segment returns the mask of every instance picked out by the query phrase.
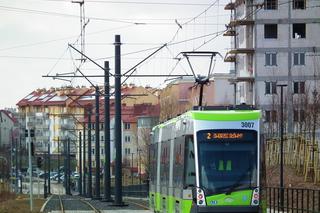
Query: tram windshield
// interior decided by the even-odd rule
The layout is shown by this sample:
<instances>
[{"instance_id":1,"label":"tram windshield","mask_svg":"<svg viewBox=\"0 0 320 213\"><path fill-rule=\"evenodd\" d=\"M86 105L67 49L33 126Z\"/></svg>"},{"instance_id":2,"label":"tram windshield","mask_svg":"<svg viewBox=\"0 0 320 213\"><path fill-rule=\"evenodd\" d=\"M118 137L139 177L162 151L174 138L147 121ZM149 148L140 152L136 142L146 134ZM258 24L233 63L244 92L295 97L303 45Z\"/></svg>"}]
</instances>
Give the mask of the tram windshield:
<instances>
[{"instance_id":1,"label":"tram windshield","mask_svg":"<svg viewBox=\"0 0 320 213\"><path fill-rule=\"evenodd\" d=\"M221 193L226 193L226 194L243 189L248 189L257 186L257 132L252 130L205 130L197 132L198 142L199 165L200 183L201 187L205 190L207 195Z\"/></svg>"}]
</instances>

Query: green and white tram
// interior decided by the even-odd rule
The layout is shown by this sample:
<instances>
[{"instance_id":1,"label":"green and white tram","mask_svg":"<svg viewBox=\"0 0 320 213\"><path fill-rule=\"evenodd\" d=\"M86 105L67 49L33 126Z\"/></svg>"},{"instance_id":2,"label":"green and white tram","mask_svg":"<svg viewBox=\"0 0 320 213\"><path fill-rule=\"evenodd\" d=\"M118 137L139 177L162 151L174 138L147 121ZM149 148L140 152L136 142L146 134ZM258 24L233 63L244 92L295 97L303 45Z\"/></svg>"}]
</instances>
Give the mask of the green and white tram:
<instances>
[{"instance_id":1,"label":"green and white tram","mask_svg":"<svg viewBox=\"0 0 320 213\"><path fill-rule=\"evenodd\" d=\"M152 135L152 142L150 146L150 207L156 212L181 212L185 213L194 212L260 212L259 187L260 159L259 148L259 121L261 114L260 110L214 110L190 111L153 128Z\"/></svg>"}]
</instances>

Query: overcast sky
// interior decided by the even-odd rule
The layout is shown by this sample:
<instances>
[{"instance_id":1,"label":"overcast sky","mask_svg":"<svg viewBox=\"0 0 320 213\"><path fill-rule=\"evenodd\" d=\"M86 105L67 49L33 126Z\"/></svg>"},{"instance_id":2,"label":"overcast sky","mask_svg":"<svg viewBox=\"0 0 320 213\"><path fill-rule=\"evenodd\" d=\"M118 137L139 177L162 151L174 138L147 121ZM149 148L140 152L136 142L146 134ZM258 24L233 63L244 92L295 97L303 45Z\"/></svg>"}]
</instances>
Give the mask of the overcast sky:
<instances>
[{"instance_id":1,"label":"overcast sky","mask_svg":"<svg viewBox=\"0 0 320 213\"><path fill-rule=\"evenodd\" d=\"M226 51L230 46L230 38L214 34L225 30L225 25L229 20L229 12L223 9L228 0L118 0L114 1L104 0L86 0L84 4L87 23L85 37L85 54L101 65L108 59L113 73L114 61L114 36L119 33L122 42L121 51L123 55L122 60L122 74L128 70L166 42L168 45L136 69L135 74L192 74L184 58L179 63L176 57L181 57L180 52L196 50L207 51L218 51L224 56ZM89 61L80 65L80 55L70 48L68 48L68 44L73 44L75 48L80 49L80 4L62 0L0 0L0 89L1 93L0 109L7 107L14 107L17 102L37 88L46 88L70 85L90 85L87 81L79 79L70 79L71 82L42 77L42 76L74 72L78 67L84 74L103 74L102 70ZM138 85L149 85L155 87L164 87L167 82L165 78L135 78L131 78L126 82ZM208 73L207 67L202 64L208 62L209 58L202 58L194 61L195 72L204 74ZM230 64L224 63L222 58L217 57L214 72L229 72ZM103 79L91 78L92 83L102 85ZM201 69L196 68L201 63Z\"/></svg>"}]
</instances>

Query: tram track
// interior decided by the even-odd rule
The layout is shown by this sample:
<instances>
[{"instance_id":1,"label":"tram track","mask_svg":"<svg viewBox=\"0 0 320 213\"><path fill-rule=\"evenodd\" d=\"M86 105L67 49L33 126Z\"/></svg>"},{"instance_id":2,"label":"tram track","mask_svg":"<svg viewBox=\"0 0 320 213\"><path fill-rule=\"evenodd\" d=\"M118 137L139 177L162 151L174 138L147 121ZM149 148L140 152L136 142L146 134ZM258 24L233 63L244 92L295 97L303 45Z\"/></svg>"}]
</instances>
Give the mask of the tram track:
<instances>
[{"instance_id":1,"label":"tram track","mask_svg":"<svg viewBox=\"0 0 320 213\"><path fill-rule=\"evenodd\" d=\"M84 199L74 198L70 196L60 195L52 195L52 196L48 201L43 208L44 209L40 212L48 212L56 213L58 212L65 213L68 211L85 211L97 213L101 213L101 211Z\"/></svg>"},{"instance_id":2,"label":"tram track","mask_svg":"<svg viewBox=\"0 0 320 213\"><path fill-rule=\"evenodd\" d=\"M61 213L65 213L63 203L60 195L58 195L60 206Z\"/></svg>"},{"instance_id":3,"label":"tram track","mask_svg":"<svg viewBox=\"0 0 320 213\"><path fill-rule=\"evenodd\" d=\"M96 213L101 213L101 211L93 206L93 205L86 201L82 199L79 199L80 202L81 200L81 202L86 204L86 205L90 206L92 210Z\"/></svg>"},{"instance_id":4,"label":"tram track","mask_svg":"<svg viewBox=\"0 0 320 213\"><path fill-rule=\"evenodd\" d=\"M148 207L148 200L144 199L140 199L132 197L132 198L128 197L123 200L125 205L121 207L114 206L109 203L98 200L86 199L80 196L60 195L56 194L51 196L43 206L40 212L45 213L57 213L80 212L85 213L83 212L91 213L112 212L120 210L124 211L128 211L133 210L137 212L150 212L150 209Z\"/></svg>"}]
</instances>

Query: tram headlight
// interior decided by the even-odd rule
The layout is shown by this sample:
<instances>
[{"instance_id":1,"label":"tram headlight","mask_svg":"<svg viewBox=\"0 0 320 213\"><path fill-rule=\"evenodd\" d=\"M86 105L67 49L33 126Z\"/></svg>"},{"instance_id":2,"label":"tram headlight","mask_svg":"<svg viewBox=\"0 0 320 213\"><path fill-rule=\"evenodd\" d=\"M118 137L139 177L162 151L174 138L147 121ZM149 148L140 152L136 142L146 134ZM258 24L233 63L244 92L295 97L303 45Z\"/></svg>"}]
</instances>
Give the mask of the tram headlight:
<instances>
[{"instance_id":1,"label":"tram headlight","mask_svg":"<svg viewBox=\"0 0 320 213\"><path fill-rule=\"evenodd\" d=\"M197 190L197 196L196 194L197 200L197 205L201 206L205 206L206 204L205 199L205 195L203 190L199 188Z\"/></svg>"},{"instance_id":2,"label":"tram headlight","mask_svg":"<svg viewBox=\"0 0 320 213\"><path fill-rule=\"evenodd\" d=\"M259 189L257 188L253 190L252 198L251 205L257 206L258 204L259 206L259 197L260 197L259 193Z\"/></svg>"}]
</instances>

